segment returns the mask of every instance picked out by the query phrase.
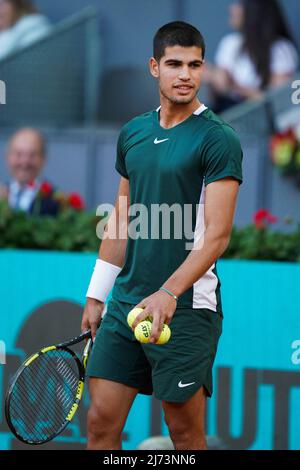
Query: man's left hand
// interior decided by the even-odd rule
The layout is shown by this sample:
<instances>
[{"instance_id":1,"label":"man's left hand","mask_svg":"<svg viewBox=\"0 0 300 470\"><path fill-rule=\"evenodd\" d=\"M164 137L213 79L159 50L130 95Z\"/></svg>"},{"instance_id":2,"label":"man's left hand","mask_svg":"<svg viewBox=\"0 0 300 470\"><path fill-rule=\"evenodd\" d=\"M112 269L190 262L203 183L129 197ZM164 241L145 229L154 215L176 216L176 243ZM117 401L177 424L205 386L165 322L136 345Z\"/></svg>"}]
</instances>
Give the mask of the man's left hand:
<instances>
[{"instance_id":1,"label":"man's left hand","mask_svg":"<svg viewBox=\"0 0 300 470\"><path fill-rule=\"evenodd\" d=\"M136 308L144 308L143 312L137 316L132 326L133 332L137 325L148 317L152 317L152 327L151 332L150 343L156 343L158 340L162 331L164 324L170 324L176 309L177 305L176 300L169 295L163 291L158 291L146 298L137 305L136 304Z\"/></svg>"}]
</instances>

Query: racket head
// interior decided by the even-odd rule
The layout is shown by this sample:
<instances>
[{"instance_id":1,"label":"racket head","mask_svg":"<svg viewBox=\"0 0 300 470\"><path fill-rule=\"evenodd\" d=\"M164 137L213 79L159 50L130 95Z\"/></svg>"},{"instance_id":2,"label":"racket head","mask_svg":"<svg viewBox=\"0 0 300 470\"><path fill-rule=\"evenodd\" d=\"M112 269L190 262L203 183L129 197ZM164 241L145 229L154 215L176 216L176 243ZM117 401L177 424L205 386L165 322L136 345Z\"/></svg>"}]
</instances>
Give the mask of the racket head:
<instances>
[{"instance_id":1,"label":"racket head","mask_svg":"<svg viewBox=\"0 0 300 470\"><path fill-rule=\"evenodd\" d=\"M65 346L52 346L43 349L26 360L16 373L7 392L5 402L5 414L8 425L13 434L21 441L30 445L40 445L50 441L61 433L72 419L76 412L83 393L85 376L85 368L80 360L72 350ZM89 349L87 344L85 350Z\"/></svg>"}]
</instances>

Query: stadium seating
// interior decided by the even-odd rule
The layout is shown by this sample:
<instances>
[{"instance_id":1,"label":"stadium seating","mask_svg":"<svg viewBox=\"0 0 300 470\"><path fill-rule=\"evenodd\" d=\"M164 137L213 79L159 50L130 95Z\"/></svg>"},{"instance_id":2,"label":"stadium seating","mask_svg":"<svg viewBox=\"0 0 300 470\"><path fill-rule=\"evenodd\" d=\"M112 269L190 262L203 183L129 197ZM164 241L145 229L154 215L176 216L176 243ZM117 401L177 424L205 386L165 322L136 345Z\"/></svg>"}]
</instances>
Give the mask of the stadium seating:
<instances>
[{"instance_id":1,"label":"stadium seating","mask_svg":"<svg viewBox=\"0 0 300 470\"><path fill-rule=\"evenodd\" d=\"M95 121L97 115L100 63L100 39L98 33L98 14L96 9L88 8L56 25L48 35L35 43L12 54L0 61L0 77L7 85L6 104L0 115L0 126L43 125L56 127L87 124Z\"/></svg>"}]
</instances>

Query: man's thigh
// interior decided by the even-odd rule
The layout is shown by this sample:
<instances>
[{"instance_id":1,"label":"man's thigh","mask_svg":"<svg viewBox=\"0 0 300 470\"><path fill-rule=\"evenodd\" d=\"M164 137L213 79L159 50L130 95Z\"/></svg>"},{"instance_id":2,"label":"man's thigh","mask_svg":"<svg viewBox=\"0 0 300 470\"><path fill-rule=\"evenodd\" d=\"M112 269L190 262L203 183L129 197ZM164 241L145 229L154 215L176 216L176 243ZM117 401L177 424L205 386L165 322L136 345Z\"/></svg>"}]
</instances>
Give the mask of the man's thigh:
<instances>
[{"instance_id":1,"label":"man's thigh","mask_svg":"<svg viewBox=\"0 0 300 470\"><path fill-rule=\"evenodd\" d=\"M169 342L163 345L144 344L143 348L152 368L152 379L154 394L160 401L176 403L185 403L196 394L201 388L205 389L206 395L210 397L213 391L212 374L212 369L217 349L218 342L222 329L222 319L220 315L207 309L178 309L175 314L170 324L172 334Z\"/></svg>"},{"instance_id":2,"label":"man's thigh","mask_svg":"<svg viewBox=\"0 0 300 470\"><path fill-rule=\"evenodd\" d=\"M173 429L179 428L183 430L187 429L195 432L198 431L200 435L205 433L205 417L207 396L204 387L201 387L193 396L186 401L181 403L163 401L162 404L165 416L166 423Z\"/></svg>"},{"instance_id":3,"label":"man's thigh","mask_svg":"<svg viewBox=\"0 0 300 470\"><path fill-rule=\"evenodd\" d=\"M117 382L96 378L91 378L89 381L89 387L91 403L90 411L99 419L99 424L103 424L103 422L110 422L114 428L118 422L118 428L122 428L125 424L129 411L138 392L138 389L133 388Z\"/></svg>"},{"instance_id":4,"label":"man's thigh","mask_svg":"<svg viewBox=\"0 0 300 470\"><path fill-rule=\"evenodd\" d=\"M127 322L127 316L129 312L133 307L132 305L111 300L108 305L107 312L104 317L97 334L92 353L87 368L87 375L92 378L97 378L119 383L134 388L139 389L140 393L151 395L152 389L151 368L140 343L136 340L132 331Z\"/></svg>"}]
</instances>

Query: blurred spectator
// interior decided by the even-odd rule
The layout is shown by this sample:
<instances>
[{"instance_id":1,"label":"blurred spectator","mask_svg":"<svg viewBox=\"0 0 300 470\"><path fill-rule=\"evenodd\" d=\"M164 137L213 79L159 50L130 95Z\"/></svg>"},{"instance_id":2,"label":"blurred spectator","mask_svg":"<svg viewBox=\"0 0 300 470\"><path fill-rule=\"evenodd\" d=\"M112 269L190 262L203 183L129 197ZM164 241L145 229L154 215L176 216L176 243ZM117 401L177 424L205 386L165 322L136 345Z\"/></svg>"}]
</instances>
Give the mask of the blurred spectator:
<instances>
[{"instance_id":1,"label":"blurred spectator","mask_svg":"<svg viewBox=\"0 0 300 470\"><path fill-rule=\"evenodd\" d=\"M59 208L59 203L54 197L54 189L49 182L40 180L39 176L44 166L46 158L46 154L45 143L42 135L37 131L33 129L21 129L12 137L9 143L6 156L9 169L11 176L11 180L6 186L2 185L0 188L0 198L7 198L9 205L12 209L24 211L31 214L40 215L49 215L53 216L57 215Z\"/></svg>"},{"instance_id":2,"label":"blurred spectator","mask_svg":"<svg viewBox=\"0 0 300 470\"><path fill-rule=\"evenodd\" d=\"M36 9L30 0L0 0L0 59L14 51L25 46L26 46L39 39L50 30L50 23L46 17L38 13Z\"/></svg>"},{"instance_id":3,"label":"blurred spectator","mask_svg":"<svg viewBox=\"0 0 300 470\"><path fill-rule=\"evenodd\" d=\"M246 99L258 99L267 88L280 85L290 78L297 69L298 65L298 55L296 47L288 28L277 0L239 0L241 1L230 6L230 24L237 31L225 36L220 42L215 59L216 66L207 64L203 79L210 85L215 102L211 105L215 112L219 112Z\"/></svg>"}]
</instances>

